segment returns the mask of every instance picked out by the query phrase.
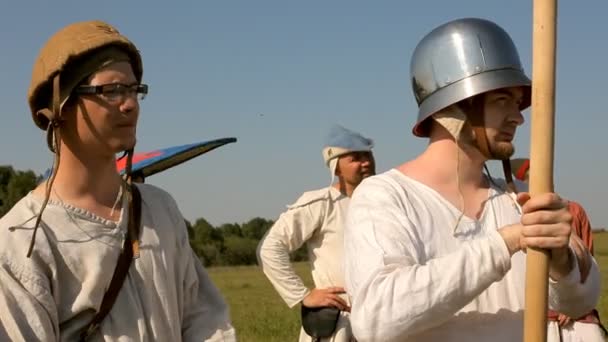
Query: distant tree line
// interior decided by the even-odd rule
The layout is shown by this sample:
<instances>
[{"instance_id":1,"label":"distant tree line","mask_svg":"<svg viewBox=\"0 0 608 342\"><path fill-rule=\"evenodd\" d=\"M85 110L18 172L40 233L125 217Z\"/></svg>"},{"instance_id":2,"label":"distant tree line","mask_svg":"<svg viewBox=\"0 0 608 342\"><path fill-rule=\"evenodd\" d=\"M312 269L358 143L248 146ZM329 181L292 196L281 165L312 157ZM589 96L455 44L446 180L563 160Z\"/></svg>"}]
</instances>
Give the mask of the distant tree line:
<instances>
[{"instance_id":1,"label":"distant tree line","mask_svg":"<svg viewBox=\"0 0 608 342\"><path fill-rule=\"evenodd\" d=\"M34 189L40 178L32 171L21 171L15 170L10 166L0 166L0 217L4 216L17 202L29 192Z\"/></svg>"},{"instance_id":2,"label":"distant tree line","mask_svg":"<svg viewBox=\"0 0 608 342\"><path fill-rule=\"evenodd\" d=\"M226 223L215 227L203 218L199 218L192 224L186 221L191 245L194 251L199 257L205 266L217 266L250 265L257 263L256 250L259 242L274 222L260 217L256 217L244 223ZM37 175L32 171L23 171L15 170L10 166L0 166L0 217L4 216L14 205L40 182L41 176ZM291 255L292 261L300 261L308 259L305 245Z\"/></svg>"},{"instance_id":3,"label":"distant tree line","mask_svg":"<svg viewBox=\"0 0 608 342\"><path fill-rule=\"evenodd\" d=\"M256 254L257 244L274 222L260 217L256 217L242 224L234 223L226 223L219 226L215 227L203 218L200 218L192 224L187 222L191 245L196 254L200 257L206 266L227 265L251 265L257 263ZM293 253L291 257L293 261L307 260L307 253L305 247Z\"/></svg>"}]
</instances>

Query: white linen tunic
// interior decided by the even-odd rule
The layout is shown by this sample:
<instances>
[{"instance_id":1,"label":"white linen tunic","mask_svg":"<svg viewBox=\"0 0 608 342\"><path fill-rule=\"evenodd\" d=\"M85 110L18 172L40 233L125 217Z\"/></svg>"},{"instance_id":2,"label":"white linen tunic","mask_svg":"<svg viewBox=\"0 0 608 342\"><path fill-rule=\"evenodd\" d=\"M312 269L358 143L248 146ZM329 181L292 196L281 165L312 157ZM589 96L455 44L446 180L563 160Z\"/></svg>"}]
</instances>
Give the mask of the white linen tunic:
<instances>
[{"instance_id":1,"label":"white linen tunic","mask_svg":"<svg viewBox=\"0 0 608 342\"><path fill-rule=\"evenodd\" d=\"M263 271L279 294L289 307L293 307L302 301L310 291L295 272L290 262L289 254L299 248L306 243L310 262L312 267L312 277L316 288L339 287L344 287L343 264L343 250L344 246L343 235L344 220L347 212L350 198L342 194L336 188L331 187L312 191L306 192L293 204L289 206L287 211L281 214L275 223L260 242L258 248L258 258ZM352 335L349 324L348 313L342 312L333 337L322 341L350 341ZM301 329L300 341L311 341L310 337ZM349 299L343 296L347 303Z\"/></svg>"},{"instance_id":2,"label":"white linen tunic","mask_svg":"<svg viewBox=\"0 0 608 342\"><path fill-rule=\"evenodd\" d=\"M115 269L127 229L128 212L124 199L119 222L108 221L82 209L51 200L44 212L31 259L26 257L36 217L44 200L31 192L14 206L0 221L0 341L74 341L91 320L98 309ZM173 198L163 190L147 184L139 184L142 198L142 230L140 238L140 257L134 260L114 305L91 340L120 341L235 341L235 333L229 320L228 308L200 262L191 249L184 220Z\"/></svg>"},{"instance_id":3,"label":"white linen tunic","mask_svg":"<svg viewBox=\"0 0 608 342\"><path fill-rule=\"evenodd\" d=\"M514 196L495 188L490 189L489 196L479 220L463 217L454 233L454 227L461 212L431 188L393 169L382 174L364 180L354 192L345 229L345 273L347 290L352 300L351 326L358 341L520 341L523 336L523 320L525 277L525 253L519 251L511 257L497 229L520 221L521 209L516 203ZM557 282L549 280L549 307L577 318L593 309L599 297L599 270L594 260L588 279L580 284L580 273L576 261L571 273ZM549 341L559 341L555 321L548 326Z\"/></svg>"}]
</instances>

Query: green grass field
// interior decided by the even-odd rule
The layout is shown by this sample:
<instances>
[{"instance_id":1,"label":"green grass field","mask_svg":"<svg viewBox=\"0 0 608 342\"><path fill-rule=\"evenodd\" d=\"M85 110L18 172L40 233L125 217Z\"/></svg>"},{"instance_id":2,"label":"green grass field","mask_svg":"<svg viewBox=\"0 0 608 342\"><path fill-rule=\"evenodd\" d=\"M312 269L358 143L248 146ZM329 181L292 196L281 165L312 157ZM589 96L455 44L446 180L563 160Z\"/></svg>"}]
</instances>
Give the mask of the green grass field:
<instances>
[{"instance_id":1,"label":"green grass field","mask_svg":"<svg viewBox=\"0 0 608 342\"><path fill-rule=\"evenodd\" d=\"M290 310L276 292L259 267L255 266L237 266L235 267L217 267L209 269L210 275L230 305L231 315L239 340L244 342L251 341L297 341L300 329L299 306ZM312 285L310 269L307 263L295 263L296 271L302 278L308 286Z\"/></svg>"},{"instance_id":2,"label":"green grass field","mask_svg":"<svg viewBox=\"0 0 608 342\"><path fill-rule=\"evenodd\" d=\"M608 252L608 233L594 234L594 250L596 259L600 267L602 283L602 294L600 298L598 305L598 310L603 323L605 326L608 321Z\"/></svg>"},{"instance_id":3,"label":"green grass field","mask_svg":"<svg viewBox=\"0 0 608 342\"><path fill-rule=\"evenodd\" d=\"M290 310L274 290L259 268L255 266L244 266L242 267L221 267L209 269L210 275L229 303L231 310L231 316L238 335L239 341L297 341L300 327L299 314L299 307ZM606 284L608 280L608 233L595 234L594 242L596 258L599 264L602 275L602 284ZM598 306L598 310L604 322L608 316L608 291L606 286L602 286L602 294ZM296 263L296 272L302 277L307 284L311 285L310 269L306 263Z\"/></svg>"}]
</instances>

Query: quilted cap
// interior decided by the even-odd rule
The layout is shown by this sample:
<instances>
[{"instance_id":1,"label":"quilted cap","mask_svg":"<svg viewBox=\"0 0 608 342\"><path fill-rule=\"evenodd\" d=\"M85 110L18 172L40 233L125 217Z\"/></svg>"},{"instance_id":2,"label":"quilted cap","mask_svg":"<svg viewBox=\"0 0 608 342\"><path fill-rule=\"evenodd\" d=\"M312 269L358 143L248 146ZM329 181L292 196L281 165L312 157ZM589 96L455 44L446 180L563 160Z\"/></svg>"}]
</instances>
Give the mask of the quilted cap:
<instances>
[{"instance_id":1,"label":"quilted cap","mask_svg":"<svg viewBox=\"0 0 608 342\"><path fill-rule=\"evenodd\" d=\"M329 162L333 159L345 154L353 152L368 152L372 150L373 146L373 140L364 137L358 133L345 128L339 125L333 125L331 128L326 140L322 153L325 162L329 167Z\"/></svg>"},{"instance_id":2,"label":"quilted cap","mask_svg":"<svg viewBox=\"0 0 608 342\"><path fill-rule=\"evenodd\" d=\"M83 75L83 71L92 69L91 58L101 53L108 55L110 59L116 61L125 59L120 54L126 54L132 66L137 80L141 82L143 71L141 55L134 44L114 27L102 21L95 20L73 23L61 29L52 36L41 49L33 67L32 76L28 92L28 101L32 117L36 125L43 130L47 128L49 121L56 118L52 117L59 114L52 111L53 87L53 81L56 76L60 75L60 102L63 104L75 86L87 75ZM98 68L107 63L108 58L92 58L101 64ZM121 53L115 53L118 49Z\"/></svg>"}]
</instances>

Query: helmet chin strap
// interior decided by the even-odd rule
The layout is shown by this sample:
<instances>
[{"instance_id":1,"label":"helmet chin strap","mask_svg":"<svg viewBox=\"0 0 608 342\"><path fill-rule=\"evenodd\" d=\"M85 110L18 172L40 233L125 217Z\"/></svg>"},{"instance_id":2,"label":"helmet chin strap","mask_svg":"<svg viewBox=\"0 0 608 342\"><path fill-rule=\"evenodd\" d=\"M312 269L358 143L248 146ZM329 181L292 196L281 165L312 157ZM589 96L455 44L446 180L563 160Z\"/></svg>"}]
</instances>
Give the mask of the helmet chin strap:
<instances>
[{"instance_id":1,"label":"helmet chin strap","mask_svg":"<svg viewBox=\"0 0 608 342\"><path fill-rule=\"evenodd\" d=\"M466 101L461 104L463 110L467 115L467 122L474 133L474 137L476 145L480 152L489 160L496 160L498 159L492 151L489 143L487 137L485 126L483 108L483 96L475 96L470 102ZM510 158L505 159L501 159L504 174L507 187L510 192L516 193L518 192L515 186L512 176Z\"/></svg>"},{"instance_id":2,"label":"helmet chin strap","mask_svg":"<svg viewBox=\"0 0 608 342\"><path fill-rule=\"evenodd\" d=\"M486 135L484 119L481 109L482 108L481 97L476 97L468 101L463 101L461 104L449 107L433 115L433 119L442 126L458 141L461 133L464 127L468 127L474 134L475 144L478 149L488 160L493 159L497 159L491 149ZM518 193L512 178L510 159L504 159L502 162L503 169L508 190L511 192Z\"/></svg>"}]
</instances>

